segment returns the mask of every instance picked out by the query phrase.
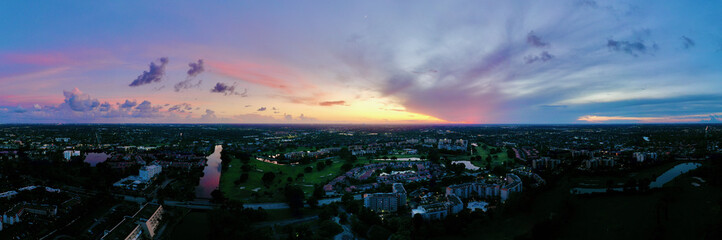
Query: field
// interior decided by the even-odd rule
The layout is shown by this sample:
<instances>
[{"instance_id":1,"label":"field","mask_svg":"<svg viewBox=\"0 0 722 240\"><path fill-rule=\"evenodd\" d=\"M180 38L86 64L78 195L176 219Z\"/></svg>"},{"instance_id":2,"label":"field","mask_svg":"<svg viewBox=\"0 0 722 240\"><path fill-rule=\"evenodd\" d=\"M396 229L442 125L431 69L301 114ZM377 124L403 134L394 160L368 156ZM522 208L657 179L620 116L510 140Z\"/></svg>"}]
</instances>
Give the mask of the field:
<instances>
[{"instance_id":1,"label":"field","mask_svg":"<svg viewBox=\"0 0 722 240\"><path fill-rule=\"evenodd\" d=\"M692 173L685 173L668 183L659 191L642 194L593 196L589 197L568 195L569 188L575 183L564 178L554 187L536 196L529 210L510 213L504 213L505 217L472 225L469 235L457 237L463 239L472 236L476 239L514 239L521 236L531 239L531 232L535 225L553 216L558 216L566 210L569 216L562 221L558 227L548 229L555 234L554 239L704 239L706 233L711 230L720 211L719 201L722 196L718 189L694 179ZM692 186L693 182L702 186Z\"/></svg>"},{"instance_id":2,"label":"field","mask_svg":"<svg viewBox=\"0 0 722 240\"><path fill-rule=\"evenodd\" d=\"M205 212L196 211L192 211L183 217L180 223L179 223L174 227L169 239L206 239L209 233L208 218L208 214Z\"/></svg>"},{"instance_id":3,"label":"field","mask_svg":"<svg viewBox=\"0 0 722 240\"><path fill-rule=\"evenodd\" d=\"M490 169L497 166L501 165L505 162L510 162L511 164L514 160L507 155L505 148L498 148L502 151L495 154L491 154L489 150L493 147L487 145L483 143L478 143L478 147L474 147L473 152L467 155L460 155L442 154L442 156L453 161L470 161L471 157L480 156L482 160L480 161L471 161L472 164L483 169ZM491 167L487 166L489 162L485 161L488 156L492 157ZM488 147L484 150L483 146Z\"/></svg>"},{"instance_id":4,"label":"field","mask_svg":"<svg viewBox=\"0 0 722 240\"><path fill-rule=\"evenodd\" d=\"M648 168L635 172L618 176L583 176L575 177L573 181L576 187L589 187L606 188L607 181L610 180L617 186L620 187L628 180L633 178L636 179L642 179L646 178L652 180L656 179L659 176L679 163L680 162L669 162Z\"/></svg>"},{"instance_id":5,"label":"field","mask_svg":"<svg viewBox=\"0 0 722 240\"><path fill-rule=\"evenodd\" d=\"M233 159L227 170L222 173L220 181L220 188L225 197L246 202L280 202L284 200L283 195L283 188L287 184L294 184L301 187L308 197L312 192L315 184L323 185L340 174L343 161L336 158L331 158L333 162L331 166L327 166L322 170L318 172L315 168L315 162L307 165L279 165L263 162L252 158L249 163L254 169L248 172L250 176L246 182L236 186L233 182L239 179L242 173L240 160ZM267 172L274 172L276 176L272 183L267 187L262 183L262 175ZM303 169L310 166L314 169L309 173L305 173ZM303 178L296 178L300 174L304 174ZM290 182L286 181L289 176L293 180Z\"/></svg>"}]
</instances>

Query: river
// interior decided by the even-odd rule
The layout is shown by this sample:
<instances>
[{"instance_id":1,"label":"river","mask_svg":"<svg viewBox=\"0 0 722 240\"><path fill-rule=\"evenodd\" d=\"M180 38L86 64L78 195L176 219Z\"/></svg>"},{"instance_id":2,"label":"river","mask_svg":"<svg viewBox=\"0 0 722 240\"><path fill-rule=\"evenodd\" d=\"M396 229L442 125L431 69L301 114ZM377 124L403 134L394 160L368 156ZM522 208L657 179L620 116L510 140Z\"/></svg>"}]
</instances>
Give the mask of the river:
<instances>
[{"instance_id":1,"label":"river","mask_svg":"<svg viewBox=\"0 0 722 240\"><path fill-rule=\"evenodd\" d=\"M207 164L203 171L204 175L201 178L199 184L195 189L197 198L211 198L211 192L218 187L221 174L221 151L223 150L222 145L216 145L213 153L207 157Z\"/></svg>"}]
</instances>

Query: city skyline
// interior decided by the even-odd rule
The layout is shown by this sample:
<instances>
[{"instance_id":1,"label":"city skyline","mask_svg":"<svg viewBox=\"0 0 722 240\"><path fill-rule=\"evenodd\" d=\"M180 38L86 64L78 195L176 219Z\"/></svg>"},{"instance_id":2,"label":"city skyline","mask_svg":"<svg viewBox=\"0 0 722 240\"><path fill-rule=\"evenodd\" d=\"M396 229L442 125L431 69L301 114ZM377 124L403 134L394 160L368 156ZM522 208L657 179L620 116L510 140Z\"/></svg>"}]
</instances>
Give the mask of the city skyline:
<instances>
[{"instance_id":1,"label":"city skyline","mask_svg":"<svg viewBox=\"0 0 722 240\"><path fill-rule=\"evenodd\" d=\"M6 34L0 42L0 123L348 123L389 124L644 123L719 122L722 96L722 29L712 23L722 21L722 2L711 2L587 1L518 2L472 1L436 2L327 2L320 4L293 2L229 2L217 3L139 2L107 3L67 2L61 3L9 2L0 3L1 27Z\"/></svg>"}]
</instances>

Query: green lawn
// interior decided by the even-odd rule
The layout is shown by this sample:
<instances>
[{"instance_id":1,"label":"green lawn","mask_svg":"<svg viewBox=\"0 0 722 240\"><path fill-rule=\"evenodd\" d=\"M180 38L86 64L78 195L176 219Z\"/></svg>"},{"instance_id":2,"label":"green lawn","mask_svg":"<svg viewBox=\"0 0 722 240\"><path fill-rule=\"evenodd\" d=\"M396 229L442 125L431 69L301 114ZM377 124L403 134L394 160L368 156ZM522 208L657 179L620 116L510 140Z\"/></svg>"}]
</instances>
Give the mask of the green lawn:
<instances>
[{"instance_id":1,"label":"green lawn","mask_svg":"<svg viewBox=\"0 0 722 240\"><path fill-rule=\"evenodd\" d=\"M557 239L653 239L657 237L664 239L704 239L706 233L713 229L716 218L720 212L719 200L722 194L719 190L704 183L699 187L692 186L692 182L701 183L693 178L692 173L686 173L669 182L659 191L645 194L583 197L585 196L569 196L568 191L575 182L562 179L555 187L535 196L530 212L504 213L490 221L473 224L467 236L454 236L452 239L513 239L521 235L528 235L536 224L552 216L556 216L565 209L569 209L569 217L562 222L559 229L552 231L558 233ZM657 208L666 210L667 216L657 219ZM568 195L569 204L564 203Z\"/></svg>"},{"instance_id":2,"label":"green lawn","mask_svg":"<svg viewBox=\"0 0 722 240\"><path fill-rule=\"evenodd\" d=\"M193 211L184 216L180 223L175 226L170 234L170 239L204 239L208 238L209 231L208 216L207 212Z\"/></svg>"},{"instance_id":3,"label":"green lawn","mask_svg":"<svg viewBox=\"0 0 722 240\"><path fill-rule=\"evenodd\" d=\"M222 173L219 186L221 190L227 198L239 200L246 202L274 202L283 201L282 189L288 183L287 178L290 177L294 180L289 184L294 184L301 187L308 196L312 193L314 184L324 184L341 174L340 168L344 162L334 157L332 166L327 166L322 170L318 172L315 168L315 162L308 165L278 165L264 162L253 159L248 163L256 170L249 171L249 177L248 181L237 186L233 182L240 178L241 172L241 161L234 158L227 170ZM273 172L277 175L272 183L267 188L261 180L264 173ZM311 166L315 169L309 173L305 173L304 170L307 166ZM252 196L255 188L260 196L256 197ZM297 175L301 173L305 174L303 178L297 179Z\"/></svg>"},{"instance_id":4,"label":"green lawn","mask_svg":"<svg viewBox=\"0 0 722 240\"><path fill-rule=\"evenodd\" d=\"M573 181L577 187L598 187L605 188L608 180L612 180L617 186L621 186L627 181L632 178L637 179L637 180L647 178L653 181L655 179L662 174L676 165L680 164L680 162L669 162L662 164L658 165L635 172L621 176L583 176L575 177Z\"/></svg>"},{"instance_id":5,"label":"green lawn","mask_svg":"<svg viewBox=\"0 0 722 240\"><path fill-rule=\"evenodd\" d=\"M471 161L472 164L478 167L490 169L486 160L486 157L492 155L492 167L501 165L505 162L514 163L513 158L509 157L506 152L506 148L499 148L502 152L491 155L489 149L493 147L478 142L479 146L475 147L473 152L469 154L463 155L459 155L443 154L441 155L452 161L470 161L472 156L481 156L482 160L480 161ZM482 146L487 146L487 150L484 150Z\"/></svg>"},{"instance_id":6,"label":"green lawn","mask_svg":"<svg viewBox=\"0 0 722 240\"><path fill-rule=\"evenodd\" d=\"M720 210L717 202L721 195L719 190L702 183L700 187L691 186L693 180L689 173L678 177L666 185L663 190L655 193L626 196L604 196L589 198L580 198L575 200L573 217L564 228L560 237L564 239L648 239L656 237L661 237L665 239L704 239L705 233L711 230ZM658 209L666 209L666 213L658 220Z\"/></svg>"}]
</instances>

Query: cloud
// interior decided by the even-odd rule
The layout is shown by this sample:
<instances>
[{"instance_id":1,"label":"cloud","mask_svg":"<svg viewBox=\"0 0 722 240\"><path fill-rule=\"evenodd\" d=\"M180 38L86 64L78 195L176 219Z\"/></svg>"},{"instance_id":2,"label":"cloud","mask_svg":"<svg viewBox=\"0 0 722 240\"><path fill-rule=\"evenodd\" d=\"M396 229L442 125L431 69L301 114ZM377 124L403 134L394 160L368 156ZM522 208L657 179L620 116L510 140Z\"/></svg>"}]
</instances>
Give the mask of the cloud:
<instances>
[{"instance_id":1,"label":"cloud","mask_svg":"<svg viewBox=\"0 0 722 240\"><path fill-rule=\"evenodd\" d=\"M185 80L178 83L174 85L174 92L180 92L181 90L200 87L202 80L194 81L195 77L201 73L205 71L203 59L199 59L197 63L196 62L192 62L188 64L190 68L187 72L187 76Z\"/></svg>"},{"instance_id":2,"label":"cloud","mask_svg":"<svg viewBox=\"0 0 722 240\"><path fill-rule=\"evenodd\" d=\"M174 105L169 108L168 111L171 112L178 112L183 113L187 111L190 111L194 108L188 103L182 103L180 104Z\"/></svg>"},{"instance_id":3,"label":"cloud","mask_svg":"<svg viewBox=\"0 0 722 240\"><path fill-rule=\"evenodd\" d=\"M25 109L20 105L18 105L13 111L16 113L23 113L28 111Z\"/></svg>"},{"instance_id":4,"label":"cloud","mask_svg":"<svg viewBox=\"0 0 722 240\"><path fill-rule=\"evenodd\" d=\"M536 56L537 55L530 55L525 57L525 61L528 65L529 64L540 61L542 62L546 62L554 58L554 56L550 54L546 51L543 51L540 55Z\"/></svg>"},{"instance_id":5,"label":"cloud","mask_svg":"<svg viewBox=\"0 0 722 240\"><path fill-rule=\"evenodd\" d=\"M201 73L205 70L204 67L203 60L201 59L199 59L197 63L192 62L188 64L190 68L187 72L188 76L190 77L194 77Z\"/></svg>"},{"instance_id":6,"label":"cloud","mask_svg":"<svg viewBox=\"0 0 722 240\"><path fill-rule=\"evenodd\" d=\"M65 98L64 103L68 105L73 111L80 111L78 112L90 111L96 108L100 105L99 101L96 99L91 99L89 95L83 93L77 88L75 88L71 91L63 91Z\"/></svg>"},{"instance_id":7,"label":"cloud","mask_svg":"<svg viewBox=\"0 0 722 240\"><path fill-rule=\"evenodd\" d=\"M137 105L137 102L135 101L125 100L125 102L119 106L121 107L119 108L131 108Z\"/></svg>"},{"instance_id":8,"label":"cloud","mask_svg":"<svg viewBox=\"0 0 722 240\"><path fill-rule=\"evenodd\" d=\"M547 42L542 41L542 39L532 31L527 34L527 43L532 46L540 48L549 46L549 43Z\"/></svg>"},{"instance_id":9,"label":"cloud","mask_svg":"<svg viewBox=\"0 0 722 240\"><path fill-rule=\"evenodd\" d=\"M129 86L134 87L143 85L155 82L160 82L165 74L165 69L168 62L168 57L163 57L159 59L161 65L156 65L156 62L151 62L149 67L150 67L149 71L145 71L134 80Z\"/></svg>"},{"instance_id":10,"label":"cloud","mask_svg":"<svg viewBox=\"0 0 722 240\"><path fill-rule=\"evenodd\" d=\"M100 105L99 110L99 111L104 112L106 112L110 110L112 106L111 105L110 103L106 102L104 102L104 103Z\"/></svg>"},{"instance_id":11,"label":"cloud","mask_svg":"<svg viewBox=\"0 0 722 240\"><path fill-rule=\"evenodd\" d=\"M207 121L218 119L217 118L216 114L215 116L215 111L214 111L210 109L206 109L205 114L204 113L201 117L202 120Z\"/></svg>"},{"instance_id":12,"label":"cloud","mask_svg":"<svg viewBox=\"0 0 722 240\"><path fill-rule=\"evenodd\" d=\"M608 49L618 52L623 52L631 55L635 57L639 54L643 54L648 53L648 50L655 50L658 48L656 44L654 44L650 47L646 45L641 41L616 41L610 38L607 43Z\"/></svg>"},{"instance_id":13,"label":"cloud","mask_svg":"<svg viewBox=\"0 0 722 240\"><path fill-rule=\"evenodd\" d=\"M174 86L174 91L176 92L180 92L181 90L195 88L200 87L202 80L198 80L197 82L194 82L192 78L189 78L185 80L177 83Z\"/></svg>"},{"instance_id":14,"label":"cloud","mask_svg":"<svg viewBox=\"0 0 722 240\"><path fill-rule=\"evenodd\" d=\"M345 101L341 100L337 101L328 101L320 102L319 105L322 106L328 106L341 105L345 105L346 103Z\"/></svg>"},{"instance_id":15,"label":"cloud","mask_svg":"<svg viewBox=\"0 0 722 240\"><path fill-rule=\"evenodd\" d=\"M717 116L722 113L714 113L710 114L679 115L671 116L649 117L620 116L606 116L588 115L582 116L577 119L578 121L582 121L594 123L615 122L627 122L650 123L683 123L706 122L712 122L717 121L716 115Z\"/></svg>"},{"instance_id":16,"label":"cloud","mask_svg":"<svg viewBox=\"0 0 722 240\"><path fill-rule=\"evenodd\" d=\"M161 106L153 106L150 101L144 100L143 102L139 104L135 107L135 111L132 112L132 116L137 117L147 118L159 116L158 114L160 109L161 109Z\"/></svg>"},{"instance_id":17,"label":"cloud","mask_svg":"<svg viewBox=\"0 0 722 240\"><path fill-rule=\"evenodd\" d=\"M225 84L226 83L218 82L211 90L212 93L221 93L225 95L225 96L232 95L237 95L243 97L247 97L247 89L244 89L244 91L240 93L235 91L235 85L230 86Z\"/></svg>"},{"instance_id":18,"label":"cloud","mask_svg":"<svg viewBox=\"0 0 722 240\"><path fill-rule=\"evenodd\" d=\"M256 110L258 111L265 111L268 109L266 107L262 107L258 109Z\"/></svg>"},{"instance_id":19,"label":"cloud","mask_svg":"<svg viewBox=\"0 0 722 240\"><path fill-rule=\"evenodd\" d=\"M683 45L684 49L688 49L695 46L695 42L691 39L685 36L681 36L682 42L683 40Z\"/></svg>"}]
</instances>

